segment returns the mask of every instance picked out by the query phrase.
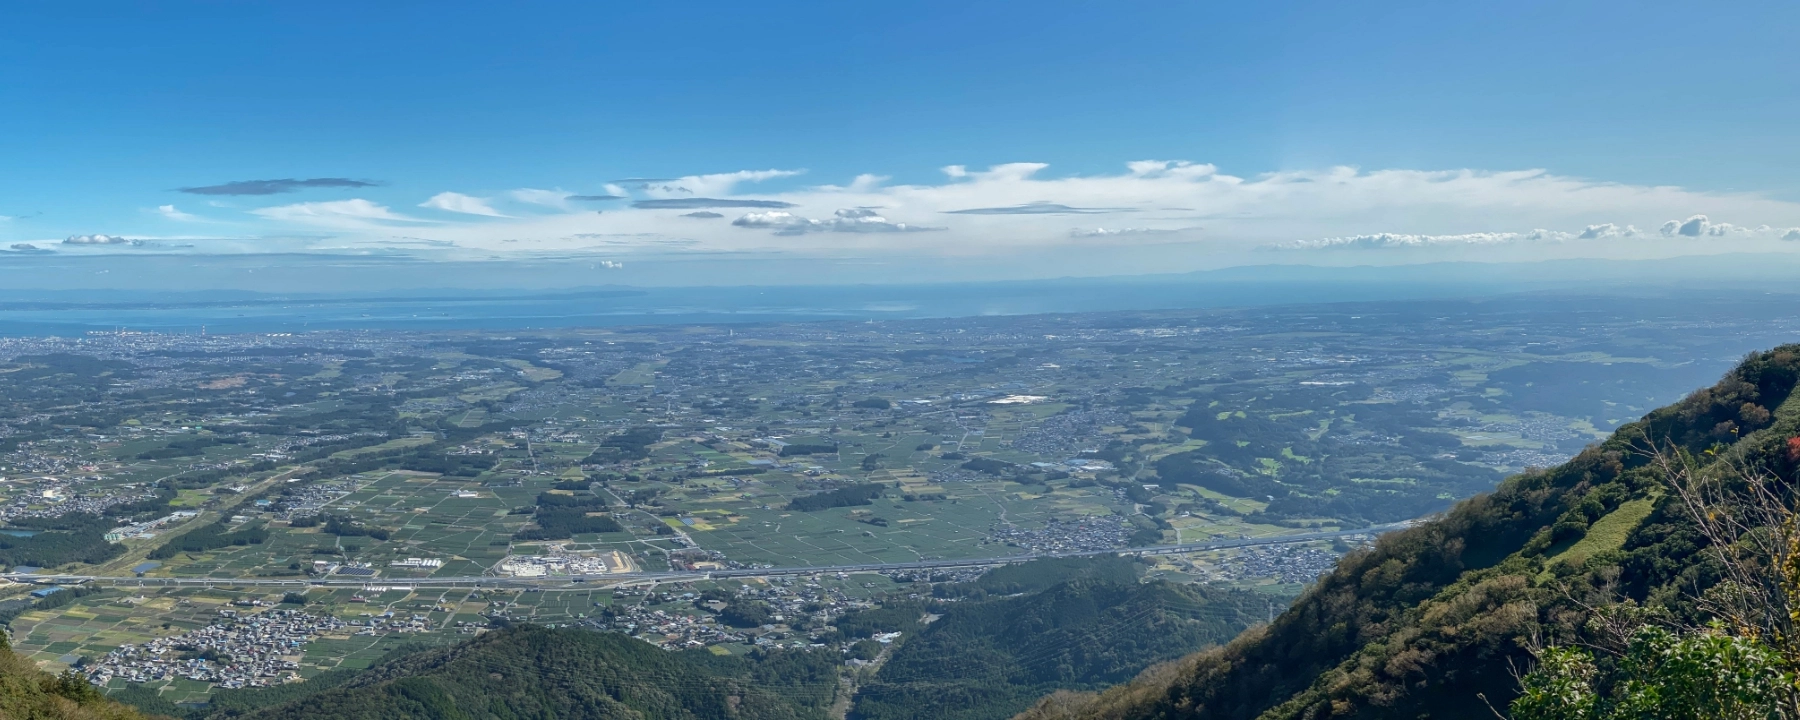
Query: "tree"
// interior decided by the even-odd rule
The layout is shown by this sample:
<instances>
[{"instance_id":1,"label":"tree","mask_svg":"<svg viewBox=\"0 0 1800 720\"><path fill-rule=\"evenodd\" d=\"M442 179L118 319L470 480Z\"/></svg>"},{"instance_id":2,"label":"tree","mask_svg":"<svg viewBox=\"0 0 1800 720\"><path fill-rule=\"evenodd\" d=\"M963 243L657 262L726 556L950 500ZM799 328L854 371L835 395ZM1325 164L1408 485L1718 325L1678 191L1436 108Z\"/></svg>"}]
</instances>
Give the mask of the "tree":
<instances>
[{"instance_id":1,"label":"tree","mask_svg":"<svg viewBox=\"0 0 1800 720\"><path fill-rule=\"evenodd\" d=\"M1589 651L1570 647L1548 649L1540 656L1538 668L1522 679L1523 693L1511 705L1513 720L1682 720L1705 718L1720 720L1767 720L1796 718L1794 676L1783 669L1780 655L1754 639L1732 636L1719 629L1680 634L1656 627L1643 627L1634 636L1628 650L1612 672L1602 672Z\"/></svg>"},{"instance_id":2,"label":"tree","mask_svg":"<svg viewBox=\"0 0 1800 720\"><path fill-rule=\"evenodd\" d=\"M1521 679L1522 693L1511 706L1515 720L1588 720L1684 718L1800 719L1800 689L1795 682L1800 660L1800 499L1780 476L1784 468L1752 465L1732 456L1703 470L1693 456L1676 447L1653 449L1651 459L1681 508L1704 538L1724 579L1692 600L1716 620L1708 627L1680 632L1649 624L1637 625L1623 654L1604 669L1587 650L1570 647L1551 648L1540 654L1537 668ZM1791 467L1797 459L1791 452L1784 459ZM1704 452L1718 455L1723 448L1715 447Z\"/></svg>"}]
</instances>

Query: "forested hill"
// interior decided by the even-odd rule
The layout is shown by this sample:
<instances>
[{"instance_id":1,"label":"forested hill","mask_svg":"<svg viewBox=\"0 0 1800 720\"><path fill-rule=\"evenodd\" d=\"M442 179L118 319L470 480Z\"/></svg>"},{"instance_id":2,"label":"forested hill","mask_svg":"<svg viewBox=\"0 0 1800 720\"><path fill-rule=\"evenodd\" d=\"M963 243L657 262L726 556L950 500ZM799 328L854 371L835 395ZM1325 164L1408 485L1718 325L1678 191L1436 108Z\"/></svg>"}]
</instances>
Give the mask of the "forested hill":
<instances>
[{"instance_id":1,"label":"forested hill","mask_svg":"<svg viewBox=\"0 0 1800 720\"><path fill-rule=\"evenodd\" d=\"M144 717L134 709L107 698L77 674L52 675L37 669L31 661L12 652L4 634L0 632L0 719L29 718L36 720L140 720Z\"/></svg>"},{"instance_id":2,"label":"forested hill","mask_svg":"<svg viewBox=\"0 0 1800 720\"><path fill-rule=\"evenodd\" d=\"M984 720L1004 718L1030 706L1037 697L1054 689L1093 689L1125 681L1147 666L1230 640L1250 624L1264 619L1267 597L1246 591L1174 584L1159 580L1141 583L1127 570L1123 578L1095 576L1067 582L1028 595L945 604L941 616L899 647L872 680L859 689L851 717L857 720L909 720L916 717L943 720ZM1135 561L1118 559L1108 565L1136 565Z\"/></svg>"},{"instance_id":3,"label":"forested hill","mask_svg":"<svg viewBox=\"0 0 1800 720\"><path fill-rule=\"evenodd\" d=\"M1595 610L1629 602L1683 623L1705 622L1693 599L1720 577L1701 534L1666 487L1647 451L1652 445L1678 448L1705 472L1751 466L1792 484L1800 468L1800 395L1793 392L1800 373L1800 344L1751 355L1717 384L1646 416L1560 467L1508 478L1494 492L1460 503L1438 520L1381 538L1372 549L1352 553L1269 626L1253 629L1226 646L1152 669L1134 681L1093 696L1060 692L1021 716L1021 720L1119 720L1193 718L1215 720L1359 718L1436 719L1491 717L1518 693L1514 669L1530 666L1529 642L1575 643L1593 640Z\"/></svg>"},{"instance_id":4,"label":"forested hill","mask_svg":"<svg viewBox=\"0 0 1800 720\"><path fill-rule=\"evenodd\" d=\"M452 720L480 718L552 718L574 720L653 718L664 720L822 720L837 691L838 652L775 651L752 658L715 656L704 651L669 652L619 633L521 626L485 634L456 646L414 654L381 665L340 686L244 717L289 720Z\"/></svg>"}]
</instances>

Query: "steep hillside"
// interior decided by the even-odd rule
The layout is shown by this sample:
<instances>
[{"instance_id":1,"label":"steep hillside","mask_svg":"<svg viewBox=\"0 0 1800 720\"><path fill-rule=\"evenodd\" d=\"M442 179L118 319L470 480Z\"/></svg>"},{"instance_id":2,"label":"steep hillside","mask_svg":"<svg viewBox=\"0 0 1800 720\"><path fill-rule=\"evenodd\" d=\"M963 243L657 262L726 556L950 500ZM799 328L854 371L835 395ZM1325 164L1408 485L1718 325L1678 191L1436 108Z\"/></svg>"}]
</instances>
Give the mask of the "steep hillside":
<instances>
[{"instance_id":1,"label":"steep hillside","mask_svg":"<svg viewBox=\"0 0 1800 720\"><path fill-rule=\"evenodd\" d=\"M77 675L53 675L40 671L29 660L12 652L4 634L0 634L0 718L8 719L75 720L135 720L143 718L136 710L108 699Z\"/></svg>"},{"instance_id":2,"label":"steep hillside","mask_svg":"<svg viewBox=\"0 0 1800 720\"><path fill-rule=\"evenodd\" d=\"M981 720L1007 717L1030 706L1037 697L1055 688L1086 689L1123 682L1146 666L1229 640L1264 615L1266 597L1252 593L1161 582L1138 583L1127 568L1120 579L1092 578L1061 584L1027 596L951 604L940 610L944 615L898 648L876 676L859 690L852 717L864 720L898 720L927 717L945 720ZM994 585L1015 584L1004 575ZM1132 560L1117 560L1117 565L1138 565Z\"/></svg>"},{"instance_id":3,"label":"steep hillside","mask_svg":"<svg viewBox=\"0 0 1800 720\"><path fill-rule=\"evenodd\" d=\"M1132 682L1095 696L1058 694L1021 716L1032 720L1205 718L1209 720L1356 718L1459 718L1492 716L1486 702L1503 709L1517 691L1513 668L1528 665L1531 642L1580 642L1595 608L1629 600L1689 621L1703 620L1689 598L1718 580L1703 539L1668 495L1646 452L1654 445L1679 448L1705 467L1729 462L1758 468L1792 482L1800 459L1788 452L1789 439L1800 434L1800 398L1793 391L1800 376L1800 344L1750 356L1716 385L1620 429L1613 437L1558 468L1511 477L1494 492L1461 503L1436 521L1384 537L1371 549L1351 554L1271 625L1250 631L1225 647L1153 669Z\"/></svg>"},{"instance_id":4,"label":"steep hillside","mask_svg":"<svg viewBox=\"0 0 1800 720\"><path fill-rule=\"evenodd\" d=\"M822 717L837 688L837 653L777 652L756 660L714 656L704 651L672 653L617 633L525 626L483 635L467 643L408 656L373 669L340 686L297 701L241 717L300 720L519 718L670 720L800 720Z\"/></svg>"}]
</instances>

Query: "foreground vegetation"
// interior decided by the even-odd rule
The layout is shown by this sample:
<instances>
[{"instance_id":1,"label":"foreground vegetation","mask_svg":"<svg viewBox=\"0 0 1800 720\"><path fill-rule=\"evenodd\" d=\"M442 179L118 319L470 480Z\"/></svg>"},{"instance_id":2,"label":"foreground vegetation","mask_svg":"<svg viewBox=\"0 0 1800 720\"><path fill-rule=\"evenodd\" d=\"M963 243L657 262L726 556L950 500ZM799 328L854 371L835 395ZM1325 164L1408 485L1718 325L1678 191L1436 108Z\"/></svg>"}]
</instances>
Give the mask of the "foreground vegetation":
<instances>
[{"instance_id":1,"label":"foreground vegetation","mask_svg":"<svg viewBox=\"0 0 1800 720\"><path fill-rule=\"evenodd\" d=\"M29 661L13 652L4 635L0 633L0 718L56 720L133 720L144 717L134 709L106 697L75 672L52 674L40 671Z\"/></svg>"}]
</instances>

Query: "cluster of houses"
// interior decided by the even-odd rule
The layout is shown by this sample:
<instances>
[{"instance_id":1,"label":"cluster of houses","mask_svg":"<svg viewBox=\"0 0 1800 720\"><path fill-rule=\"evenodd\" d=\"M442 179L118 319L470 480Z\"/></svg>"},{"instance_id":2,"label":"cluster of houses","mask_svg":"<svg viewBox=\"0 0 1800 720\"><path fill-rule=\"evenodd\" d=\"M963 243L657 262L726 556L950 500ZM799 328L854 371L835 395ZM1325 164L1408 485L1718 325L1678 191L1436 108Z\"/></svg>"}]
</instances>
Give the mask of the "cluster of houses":
<instances>
[{"instance_id":1,"label":"cluster of houses","mask_svg":"<svg viewBox=\"0 0 1800 720\"><path fill-rule=\"evenodd\" d=\"M292 609L276 609L240 617L235 610L225 609L214 624L186 633L152 640L141 645L125 644L85 667L88 680L99 687L118 677L132 682L164 681L179 678L214 684L225 689L279 684L298 674L298 660L304 645L321 634L340 631L346 623L330 615L319 616Z\"/></svg>"}]
</instances>

